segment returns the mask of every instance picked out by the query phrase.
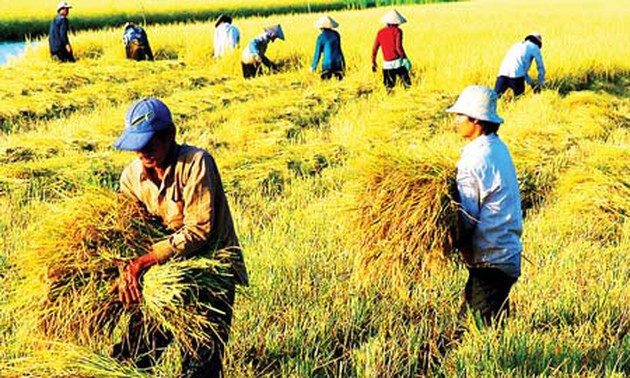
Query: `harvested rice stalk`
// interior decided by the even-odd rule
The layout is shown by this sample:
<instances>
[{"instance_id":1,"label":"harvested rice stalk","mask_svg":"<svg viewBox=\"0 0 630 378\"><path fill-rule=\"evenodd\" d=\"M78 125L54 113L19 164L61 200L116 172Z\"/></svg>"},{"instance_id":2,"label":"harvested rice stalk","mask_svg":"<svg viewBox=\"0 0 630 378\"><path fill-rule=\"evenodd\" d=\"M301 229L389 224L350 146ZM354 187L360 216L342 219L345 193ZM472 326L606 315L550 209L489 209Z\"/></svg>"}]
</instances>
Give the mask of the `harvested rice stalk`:
<instances>
[{"instance_id":1,"label":"harvested rice stalk","mask_svg":"<svg viewBox=\"0 0 630 378\"><path fill-rule=\"evenodd\" d=\"M416 276L424 259L430 255L447 255L452 251L456 227L457 205L455 201L455 156L448 156L448 148L457 151L456 147L448 146L437 150L435 146L423 147L414 155L392 150L380 151L364 161L359 169L360 188L356 194L357 207L354 228L357 233L357 269L360 276L371 277L385 275L390 279L406 281Z\"/></svg>"},{"instance_id":2,"label":"harvested rice stalk","mask_svg":"<svg viewBox=\"0 0 630 378\"><path fill-rule=\"evenodd\" d=\"M138 369L123 364L107 356L90 350L72 343L48 342L41 342L38 349L30 356L23 358L6 360L0 363L0 372L3 377L45 376L50 377L74 377L78 378L101 377L115 378L119 377L140 378L149 378L149 375Z\"/></svg>"},{"instance_id":3,"label":"harvested rice stalk","mask_svg":"<svg viewBox=\"0 0 630 378\"><path fill-rule=\"evenodd\" d=\"M115 343L114 334L126 310L109 291L124 266L124 261L143 253L142 249L157 241L164 233L137 205L111 191L102 189L88 189L85 193L50 208L35 226L27 231L30 244L16 262L23 278L14 289L17 316L24 329L25 337L70 342L83 346L106 349ZM209 342L216 327L206 314L214 309L198 299L220 294L229 277L226 253L217 253L216 259L198 258L193 260L175 261L151 268L144 277L144 302L139 306L133 306L132 311L142 311L146 318L153 318L172 333L177 342L187 348Z\"/></svg>"}]
</instances>

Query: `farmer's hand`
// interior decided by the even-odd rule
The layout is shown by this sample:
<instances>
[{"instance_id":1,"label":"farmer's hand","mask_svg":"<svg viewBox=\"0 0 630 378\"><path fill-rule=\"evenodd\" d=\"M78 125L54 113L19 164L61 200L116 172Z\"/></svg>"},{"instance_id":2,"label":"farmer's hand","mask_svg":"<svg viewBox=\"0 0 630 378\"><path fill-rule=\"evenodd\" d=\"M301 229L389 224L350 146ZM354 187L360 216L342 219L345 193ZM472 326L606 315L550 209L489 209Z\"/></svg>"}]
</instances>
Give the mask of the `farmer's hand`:
<instances>
[{"instance_id":1,"label":"farmer's hand","mask_svg":"<svg viewBox=\"0 0 630 378\"><path fill-rule=\"evenodd\" d=\"M122 275L116 284L112 288L110 291L112 293L118 290L119 299L123 304L126 307L133 303L139 303L142 297L139 281L141 273L159 262L152 251L133 260L125 267Z\"/></svg>"},{"instance_id":2,"label":"farmer's hand","mask_svg":"<svg viewBox=\"0 0 630 378\"><path fill-rule=\"evenodd\" d=\"M377 72L377 65L375 64L373 64L371 70L372 68L372 72Z\"/></svg>"}]
</instances>

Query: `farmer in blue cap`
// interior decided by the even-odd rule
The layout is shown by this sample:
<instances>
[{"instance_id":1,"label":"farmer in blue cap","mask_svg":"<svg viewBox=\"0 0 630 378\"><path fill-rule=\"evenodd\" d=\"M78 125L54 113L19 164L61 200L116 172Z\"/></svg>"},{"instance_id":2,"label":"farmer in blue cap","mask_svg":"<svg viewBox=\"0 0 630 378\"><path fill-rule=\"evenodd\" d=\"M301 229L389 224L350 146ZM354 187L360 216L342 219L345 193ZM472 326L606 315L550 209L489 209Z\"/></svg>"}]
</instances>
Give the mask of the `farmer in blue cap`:
<instances>
[{"instance_id":1,"label":"farmer in blue cap","mask_svg":"<svg viewBox=\"0 0 630 378\"><path fill-rule=\"evenodd\" d=\"M262 64L272 70L276 70L277 66L266 57L266 52L269 42L273 42L278 38L284 41L284 36L283 31L280 25L274 25L265 28L263 33L253 39L243 51L241 61L244 78L251 78L262 74Z\"/></svg>"},{"instance_id":2,"label":"farmer in blue cap","mask_svg":"<svg viewBox=\"0 0 630 378\"><path fill-rule=\"evenodd\" d=\"M207 314L219 327L213 345L199 345L195 354L182 350L182 370L187 377L217 377L222 375L222 359L230 328L236 284L248 285L248 278L231 214L218 169L212 156L203 149L175 142L176 130L168 107L162 101L152 98L146 98L133 104L126 113L124 131L114 144L115 149L136 152L137 157L122 173L120 183L122 193L142 203L149 213L160 218L163 224L171 233L167 238L146 247L149 252L129 262L113 291L118 291L119 299L126 307L141 300L142 294L139 282L140 275L154 265L164 263L174 258L186 258L194 256L212 256L216 250L227 250L232 252L231 268L234 276L222 294L199 293L201 300L207 301L211 307L218 310ZM121 360L133 360L139 368L150 368L173 338L169 333L157 327L147 335L143 334L142 315L135 311L129 324L126 337L114 347L113 356Z\"/></svg>"},{"instance_id":3,"label":"farmer in blue cap","mask_svg":"<svg viewBox=\"0 0 630 378\"><path fill-rule=\"evenodd\" d=\"M49 42L50 54L53 59L57 59L61 62L76 62L73 54L73 50L68 38L69 24L67 17L69 13L69 9L73 7L63 0L57 7L57 15L50 24L49 33Z\"/></svg>"},{"instance_id":4,"label":"farmer in blue cap","mask_svg":"<svg viewBox=\"0 0 630 378\"><path fill-rule=\"evenodd\" d=\"M461 94L454 105L446 111L457 115L455 121L458 134L470 141L464 148L457 166L457 175L456 182L461 205L460 220L461 227L459 247L470 274L464 292L465 302L460 312L460 316L464 316L468 310L480 315L485 324L490 324L502 315L507 316L509 312L508 296L512 286L520 275L522 246L521 242L522 226L521 200L516 171L510 154L506 146L496 133L504 120L496 113L497 94L491 89L481 86L469 86Z\"/></svg>"}]
</instances>

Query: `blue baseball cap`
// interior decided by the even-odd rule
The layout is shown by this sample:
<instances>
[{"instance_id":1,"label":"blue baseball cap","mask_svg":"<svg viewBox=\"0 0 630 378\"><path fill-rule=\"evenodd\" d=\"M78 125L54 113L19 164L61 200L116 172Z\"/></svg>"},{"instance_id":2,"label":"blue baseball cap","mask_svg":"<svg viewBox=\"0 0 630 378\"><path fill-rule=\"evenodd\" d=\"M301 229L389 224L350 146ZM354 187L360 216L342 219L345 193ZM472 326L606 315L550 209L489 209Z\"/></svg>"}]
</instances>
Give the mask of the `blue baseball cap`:
<instances>
[{"instance_id":1,"label":"blue baseball cap","mask_svg":"<svg viewBox=\"0 0 630 378\"><path fill-rule=\"evenodd\" d=\"M125 119L125 128L122 134L114 144L114 148L127 151L138 151L145 147L157 131L169 128L173 123L170 111L166 105L160 100L153 98L145 98L131 105L126 114Z\"/></svg>"}]
</instances>

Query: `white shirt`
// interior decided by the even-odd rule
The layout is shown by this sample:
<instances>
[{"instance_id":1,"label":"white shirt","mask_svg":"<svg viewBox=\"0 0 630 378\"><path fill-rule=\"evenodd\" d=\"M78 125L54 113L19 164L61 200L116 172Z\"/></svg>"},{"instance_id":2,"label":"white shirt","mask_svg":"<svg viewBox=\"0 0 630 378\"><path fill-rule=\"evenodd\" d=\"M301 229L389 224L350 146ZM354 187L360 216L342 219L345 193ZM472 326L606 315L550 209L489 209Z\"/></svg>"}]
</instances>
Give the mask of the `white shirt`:
<instances>
[{"instance_id":1,"label":"white shirt","mask_svg":"<svg viewBox=\"0 0 630 378\"><path fill-rule=\"evenodd\" d=\"M461 205L466 214L463 224L466 228L473 230L471 267L491 267L498 268L516 279L520 274L522 245L520 239L522 232L522 223L521 200L516 172L508 149L495 133L488 135L481 135L466 145L457 164L457 187L460 195Z\"/></svg>"},{"instance_id":2,"label":"white shirt","mask_svg":"<svg viewBox=\"0 0 630 378\"><path fill-rule=\"evenodd\" d=\"M545 70L540 48L535 44L529 41L525 41L514 44L504 58L499 69L499 76L505 76L511 78L517 78L524 77L526 82L530 85L533 85L534 81L528 74L528 72L533 60L535 59L538 73L538 85L540 88L544 84Z\"/></svg>"},{"instance_id":3,"label":"white shirt","mask_svg":"<svg viewBox=\"0 0 630 378\"><path fill-rule=\"evenodd\" d=\"M214 43L214 58L223 56L227 52L236 49L240 41L240 34L238 28L231 24L224 22L215 28Z\"/></svg>"}]
</instances>

